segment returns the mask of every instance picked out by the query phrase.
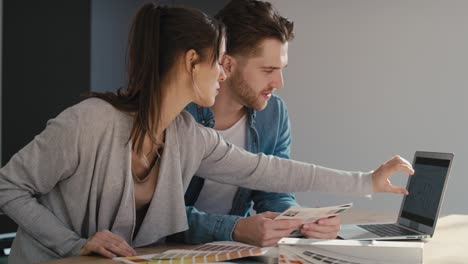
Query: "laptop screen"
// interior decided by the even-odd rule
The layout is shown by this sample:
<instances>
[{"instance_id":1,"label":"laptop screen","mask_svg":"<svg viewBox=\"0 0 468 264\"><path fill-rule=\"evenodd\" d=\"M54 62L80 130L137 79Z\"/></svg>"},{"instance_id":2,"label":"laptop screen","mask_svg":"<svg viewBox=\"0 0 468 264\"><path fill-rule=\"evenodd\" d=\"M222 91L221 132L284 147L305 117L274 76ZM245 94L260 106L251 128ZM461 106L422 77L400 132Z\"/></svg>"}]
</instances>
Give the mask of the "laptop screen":
<instances>
[{"instance_id":1,"label":"laptop screen","mask_svg":"<svg viewBox=\"0 0 468 264\"><path fill-rule=\"evenodd\" d=\"M413 166L415 174L409 178L410 182L408 188L409 194L405 198L404 204L402 209L401 216L412 221L428 226L433 227L440 204L445 182L447 176L450 163L450 160L421 157L416 157Z\"/></svg>"}]
</instances>

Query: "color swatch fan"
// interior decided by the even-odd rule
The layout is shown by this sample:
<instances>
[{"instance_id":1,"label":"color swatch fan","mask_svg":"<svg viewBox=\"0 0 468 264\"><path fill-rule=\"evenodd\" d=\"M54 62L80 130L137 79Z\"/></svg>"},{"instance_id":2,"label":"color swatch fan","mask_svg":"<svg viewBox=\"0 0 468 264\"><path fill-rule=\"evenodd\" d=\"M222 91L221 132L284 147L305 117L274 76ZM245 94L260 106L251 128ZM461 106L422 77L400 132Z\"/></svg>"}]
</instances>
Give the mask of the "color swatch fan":
<instances>
[{"instance_id":1,"label":"color swatch fan","mask_svg":"<svg viewBox=\"0 0 468 264\"><path fill-rule=\"evenodd\" d=\"M262 248L234 242L227 242L217 242L204 244L188 250L186 249L181 249L169 250L162 253L153 254L130 257L124 257L114 258L114 260L131 264L135 263L144 264L154 263L155 264L166 264L203 263L221 262L222 261L230 260L247 257L260 256L265 252Z\"/></svg>"}]
</instances>

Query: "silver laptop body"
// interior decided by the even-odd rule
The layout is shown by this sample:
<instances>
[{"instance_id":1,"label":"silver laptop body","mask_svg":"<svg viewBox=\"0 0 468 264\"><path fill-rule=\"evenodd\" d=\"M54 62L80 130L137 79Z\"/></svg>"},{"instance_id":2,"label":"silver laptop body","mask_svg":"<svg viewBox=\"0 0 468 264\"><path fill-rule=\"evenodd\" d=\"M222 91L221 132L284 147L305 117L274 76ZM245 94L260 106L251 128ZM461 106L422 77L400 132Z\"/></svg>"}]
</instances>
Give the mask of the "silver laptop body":
<instances>
[{"instance_id":1,"label":"silver laptop body","mask_svg":"<svg viewBox=\"0 0 468 264\"><path fill-rule=\"evenodd\" d=\"M368 240L389 240L422 239L432 237L435 229L446 188L451 167L454 155L453 153L445 153L417 151L414 156L413 167L415 171L415 175L408 177L407 188L410 194L403 198L398 219L396 223L374 223L342 225L338 236L343 239Z\"/></svg>"}]
</instances>

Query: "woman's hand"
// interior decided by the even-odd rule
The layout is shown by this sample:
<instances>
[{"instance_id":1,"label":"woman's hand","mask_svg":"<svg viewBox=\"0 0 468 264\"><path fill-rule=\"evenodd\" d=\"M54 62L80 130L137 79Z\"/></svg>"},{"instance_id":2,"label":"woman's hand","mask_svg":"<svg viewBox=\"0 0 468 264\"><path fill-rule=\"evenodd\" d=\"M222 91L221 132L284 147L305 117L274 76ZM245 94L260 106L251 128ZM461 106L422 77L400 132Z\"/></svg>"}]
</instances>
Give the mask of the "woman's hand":
<instances>
[{"instance_id":1,"label":"woman's hand","mask_svg":"<svg viewBox=\"0 0 468 264\"><path fill-rule=\"evenodd\" d=\"M399 171L403 171L408 173L409 175L413 175L414 171L411 165L408 161L404 159L399 156L395 156L390 160L381 165L378 169L374 171L372 175L373 185L373 192L382 192L399 193L407 195L408 191L404 188L392 185L389 179L390 176Z\"/></svg>"},{"instance_id":2,"label":"woman's hand","mask_svg":"<svg viewBox=\"0 0 468 264\"><path fill-rule=\"evenodd\" d=\"M96 233L90 238L88 240L80 250L80 255L89 255L93 253L97 253L108 258L113 258L118 256L127 257L136 255L136 253L132 247L122 238L114 234L108 230L104 230Z\"/></svg>"}]
</instances>

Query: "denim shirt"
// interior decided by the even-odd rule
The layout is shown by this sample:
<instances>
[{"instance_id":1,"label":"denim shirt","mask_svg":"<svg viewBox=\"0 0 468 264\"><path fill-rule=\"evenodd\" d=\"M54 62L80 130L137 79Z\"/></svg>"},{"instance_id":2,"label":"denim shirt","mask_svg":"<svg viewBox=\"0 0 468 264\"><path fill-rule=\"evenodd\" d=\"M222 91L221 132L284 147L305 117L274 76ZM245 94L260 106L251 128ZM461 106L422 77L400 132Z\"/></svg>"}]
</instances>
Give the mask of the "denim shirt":
<instances>
[{"instance_id":1,"label":"denim shirt","mask_svg":"<svg viewBox=\"0 0 468 264\"><path fill-rule=\"evenodd\" d=\"M271 193L243 188L239 188L234 197L232 204L232 208L229 215L219 214L208 214L197 210L194 205L203 187L204 179L194 176L185 194L186 210L190 229L175 236L177 241L194 244L211 242L212 241L232 241L232 234L236 224L241 218L249 216L253 203L253 208L258 213L269 211L276 212L281 212L292 206L298 206L293 193ZM283 101L276 95L272 95L265 109L261 111L256 111L252 109L247 109L248 121L246 132L246 150L255 153L263 153L267 155L274 155L283 158L289 158L291 141L290 126L287 107ZM197 122L207 127L213 128L215 123L214 115L210 108L204 108L192 103L186 107L186 110L192 114Z\"/></svg>"}]
</instances>

